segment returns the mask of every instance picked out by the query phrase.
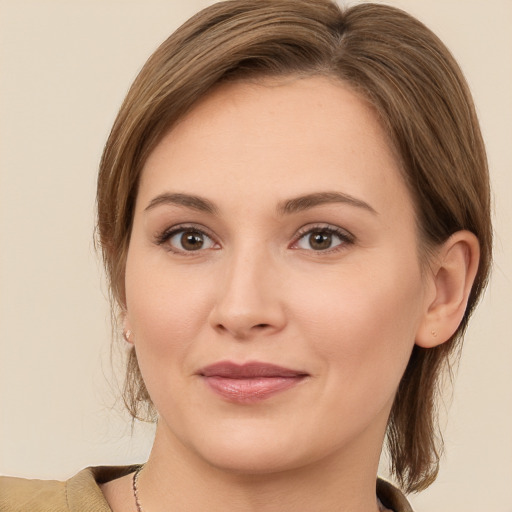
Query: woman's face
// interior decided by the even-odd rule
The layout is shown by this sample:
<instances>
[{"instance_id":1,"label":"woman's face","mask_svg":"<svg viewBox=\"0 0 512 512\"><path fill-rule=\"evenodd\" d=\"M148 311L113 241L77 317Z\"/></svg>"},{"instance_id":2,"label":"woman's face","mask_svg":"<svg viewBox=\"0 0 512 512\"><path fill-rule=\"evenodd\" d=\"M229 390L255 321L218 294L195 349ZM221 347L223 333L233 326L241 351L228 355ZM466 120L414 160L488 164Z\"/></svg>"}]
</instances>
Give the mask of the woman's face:
<instances>
[{"instance_id":1,"label":"woman's face","mask_svg":"<svg viewBox=\"0 0 512 512\"><path fill-rule=\"evenodd\" d=\"M146 163L140 183L126 269L127 326L132 332L142 376L160 416L157 436L212 465L239 471L260 472L294 468L323 460L377 460L393 398L415 342L415 336L428 307L428 281L421 276L413 206L390 147L373 111L345 84L320 77L222 85L199 103L157 146Z\"/></svg>"}]
</instances>

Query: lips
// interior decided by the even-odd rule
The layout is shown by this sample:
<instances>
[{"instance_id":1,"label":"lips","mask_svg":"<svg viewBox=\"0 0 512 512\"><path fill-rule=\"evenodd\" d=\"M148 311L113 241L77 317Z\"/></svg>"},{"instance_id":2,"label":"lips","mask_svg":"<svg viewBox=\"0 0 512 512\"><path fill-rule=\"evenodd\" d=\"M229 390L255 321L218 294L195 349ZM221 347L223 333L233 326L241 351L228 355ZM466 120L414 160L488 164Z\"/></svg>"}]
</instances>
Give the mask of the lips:
<instances>
[{"instance_id":1,"label":"lips","mask_svg":"<svg viewBox=\"0 0 512 512\"><path fill-rule=\"evenodd\" d=\"M284 392L302 382L309 375L304 372L267 363L251 362L241 365L227 361L223 361L203 368L198 373L204 380L211 390L230 402L247 403L255 403L266 399L278 393Z\"/></svg>"}]
</instances>

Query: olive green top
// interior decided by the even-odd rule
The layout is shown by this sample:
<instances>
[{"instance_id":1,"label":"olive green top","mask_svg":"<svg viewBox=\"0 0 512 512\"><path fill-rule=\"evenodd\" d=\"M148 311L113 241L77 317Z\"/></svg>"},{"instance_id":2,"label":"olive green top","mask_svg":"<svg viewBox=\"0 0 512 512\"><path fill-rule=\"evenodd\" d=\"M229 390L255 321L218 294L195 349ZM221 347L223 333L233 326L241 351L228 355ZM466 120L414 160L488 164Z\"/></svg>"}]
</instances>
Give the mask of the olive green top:
<instances>
[{"instance_id":1,"label":"olive green top","mask_svg":"<svg viewBox=\"0 0 512 512\"><path fill-rule=\"evenodd\" d=\"M116 479L135 471L138 466L103 466L86 468L65 482L50 480L32 480L10 477L0 477L0 512L112 512L100 489L99 484ZM413 512L406 499L400 491L389 483L379 478L377 484L377 494L384 506L396 512Z\"/></svg>"}]
</instances>

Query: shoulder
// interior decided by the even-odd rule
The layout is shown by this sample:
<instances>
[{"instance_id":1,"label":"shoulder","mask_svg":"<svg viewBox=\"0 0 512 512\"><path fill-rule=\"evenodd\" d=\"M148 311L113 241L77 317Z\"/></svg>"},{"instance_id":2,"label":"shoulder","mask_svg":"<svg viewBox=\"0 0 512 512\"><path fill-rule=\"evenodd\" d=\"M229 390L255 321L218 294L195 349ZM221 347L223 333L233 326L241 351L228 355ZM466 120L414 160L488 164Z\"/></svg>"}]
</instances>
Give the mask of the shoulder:
<instances>
[{"instance_id":1,"label":"shoulder","mask_svg":"<svg viewBox=\"0 0 512 512\"><path fill-rule=\"evenodd\" d=\"M37 480L30 480L21 478L5 477L0 477L0 512L19 512L23 511L40 512L52 510L56 512L67 511L65 482Z\"/></svg>"},{"instance_id":2,"label":"shoulder","mask_svg":"<svg viewBox=\"0 0 512 512\"><path fill-rule=\"evenodd\" d=\"M413 512L412 508L405 496L399 489L387 481L380 478L377 479L377 496L386 508L394 512Z\"/></svg>"},{"instance_id":3,"label":"shoulder","mask_svg":"<svg viewBox=\"0 0 512 512\"><path fill-rule=\"evenodd\" d=\"M118 478L134 470L130 465L122 467L93 467L82 470L67 481L45 480L33 480L10 477L0 477L0 512L69 512L73 511L88 512L112 512L101 491L99 484Z\"/></svg>"}]
</instances>

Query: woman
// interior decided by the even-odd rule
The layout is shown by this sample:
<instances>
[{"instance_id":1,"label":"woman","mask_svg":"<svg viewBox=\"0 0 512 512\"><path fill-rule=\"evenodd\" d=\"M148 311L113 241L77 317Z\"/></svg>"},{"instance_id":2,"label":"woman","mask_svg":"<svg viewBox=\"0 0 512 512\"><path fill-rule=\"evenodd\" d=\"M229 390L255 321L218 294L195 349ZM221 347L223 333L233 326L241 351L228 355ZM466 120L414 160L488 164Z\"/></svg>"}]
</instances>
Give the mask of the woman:
<instances>
[{"instance_id":1,"label":"woman","mask_svg":"<svg viewBox=\"0 0 512 512\"><path fill-rule=\"evenodd\" d=\"M436 384L458 343L487 280L491 253L488 180L485 153L471 98L458 67L442 43L420 23L395 8L366 4L343 10L325 1L233 1L206 8L169 38L147 62L125 100L105 148L98 183L98 230L115 307L119 310L125 338L132 346L126 384L126 401L134 417L159 418L152 454L144 467L87 469L65 484L5 480L5 510L16 510L14 502L34 510L51 502L55 510L289 510L411 510L401 492L375 477L383 440L386 434L394 475L404 492L423 490L435 479L438 463L435 412Z\"/></svg>"}]
</instances>

